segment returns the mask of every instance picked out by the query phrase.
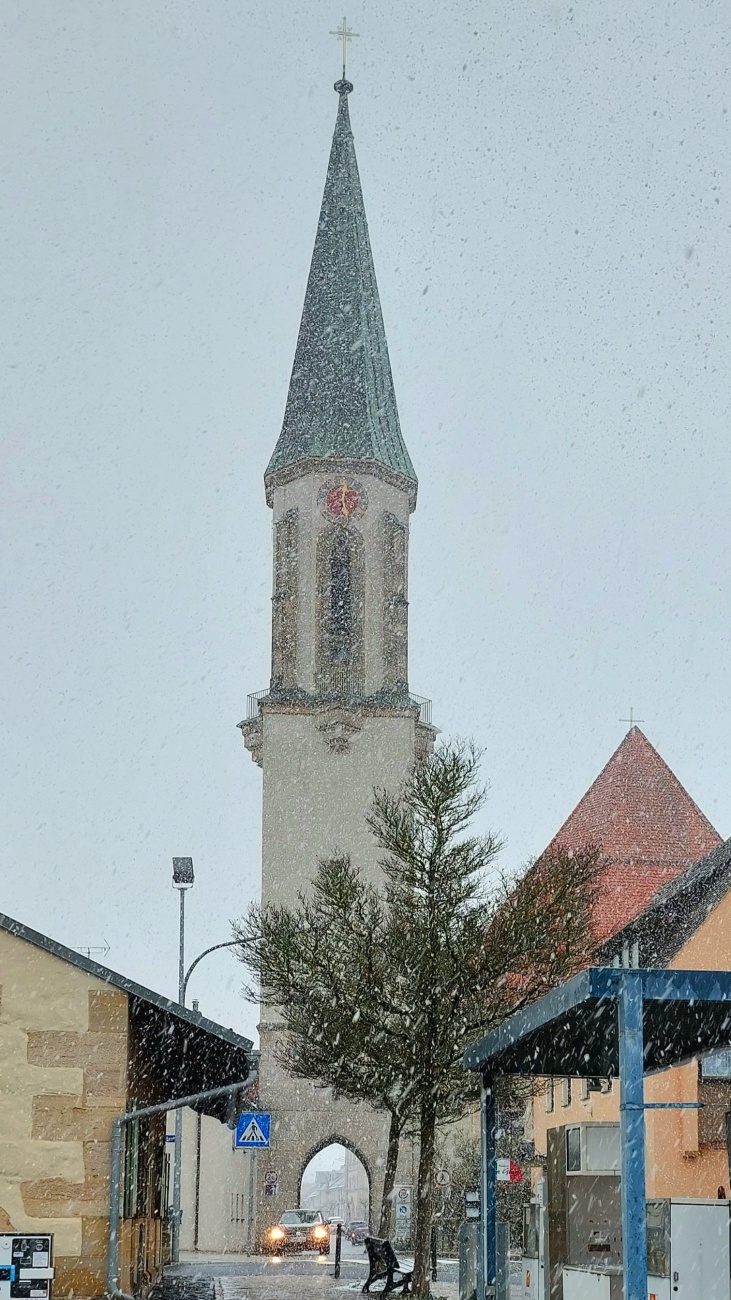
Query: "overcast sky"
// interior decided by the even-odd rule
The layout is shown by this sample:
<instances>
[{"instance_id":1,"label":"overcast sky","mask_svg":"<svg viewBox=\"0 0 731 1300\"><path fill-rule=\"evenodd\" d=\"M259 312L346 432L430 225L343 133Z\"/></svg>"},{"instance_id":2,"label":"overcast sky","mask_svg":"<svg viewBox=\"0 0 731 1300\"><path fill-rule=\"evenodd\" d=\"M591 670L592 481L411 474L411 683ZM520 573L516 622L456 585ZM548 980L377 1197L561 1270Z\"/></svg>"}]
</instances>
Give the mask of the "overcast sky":
<instances>
[{"instance_id":1,"label":"overcast sky","mask_svg":"<svg viewBox=\"0 0 731 1300\"><path fill-rule=\"evenodd\" d=\"M1 22L3 474L2 910L72 945L109 943L109 965L170 995L176 990L177 900L169 885L172 855L193 855L198 881L190 898L189 955L228 936L228 924L259 888L261 779L236 731L250 692L268 685L270 620L270 519L261 481L282 417L335 116L339 11L320 0L64 0L6 1ZM729 359L731 230L729 26L725 0L550 2L543 0L360 0L352 24L350 107L404 435L421 482L411 546L411 689L433 698L436 724L482 744L492 794L484 821L505 835L507 866L543 849L621 739L629 709L723 836L731 833ZM189 987L205 1012L243 1029L255 1019L238 997L239 970L225 951L203 964Z\"/></svg>"}]
</instances>

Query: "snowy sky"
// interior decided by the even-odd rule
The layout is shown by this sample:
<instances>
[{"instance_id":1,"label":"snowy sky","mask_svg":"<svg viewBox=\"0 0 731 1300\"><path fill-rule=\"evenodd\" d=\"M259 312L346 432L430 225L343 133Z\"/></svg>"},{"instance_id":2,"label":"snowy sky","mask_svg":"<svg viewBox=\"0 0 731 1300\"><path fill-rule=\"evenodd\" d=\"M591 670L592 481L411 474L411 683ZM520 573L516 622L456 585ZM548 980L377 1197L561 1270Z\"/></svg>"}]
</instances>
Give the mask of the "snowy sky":
<instances>
[{"instance_id":1,"label":"snowy sky","mask_svg":"<svg viewBox=\"0 0 731 1300\"><path fill-rule=\"evenodd\" d=\"M228 937L228 922L258 889L261 775L240 746L246 694L268 684L270 537L261 476L280 428L334 119L340 12L321 0L175 0L65 0L63 5L6 0L2 14L3 155L3 476L2 910L70 944L110 945L108 964L170 995L176 990L177 900L169 885L172 855L193 855L198 881L189 900L189 955ZM347 18L362 37L352 45L350 106L404 434L421 482L411 560L411 689L433 698L437 725L481 743L492 790L485 821L507 837L506 866L542 849L621 739L631 705L654 743L723 835L731 832L729 359L731 231L729 24L724 0L605 0L604 4L493 0L362 0ZM239 970L226 952L206 960L190 984L204 1011L244 1030L255 1018L238 997Z\"/></svg>"}]
</instances>

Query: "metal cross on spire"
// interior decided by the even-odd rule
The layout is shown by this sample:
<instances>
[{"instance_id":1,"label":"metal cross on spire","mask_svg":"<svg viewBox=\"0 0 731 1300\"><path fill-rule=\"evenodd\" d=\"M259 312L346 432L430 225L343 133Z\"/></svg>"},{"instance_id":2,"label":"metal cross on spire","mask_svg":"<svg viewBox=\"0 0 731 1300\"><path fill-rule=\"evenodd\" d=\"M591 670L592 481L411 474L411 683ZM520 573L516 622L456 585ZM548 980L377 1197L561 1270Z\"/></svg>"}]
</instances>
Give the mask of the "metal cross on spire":
<instances>
[{"instance_id":1,"label":"metal cross on spire","mask_svg":"<svg viewBox=\"0 0 731 1300\"><path fill-rule=\"evenodd\" d=\"M644 721L643 719L634 717L633 709L630 707L630 717L619 720L624 723L629 723L630 729L631 729L639 723Z\"/></svg>"},{"instance_id":2,"label":"metal cross on spire","mask_svg":"<svg viewBox=\"0 0 731 1300\"><path fill-rule=\"evenodd\" d=\"M347 27L347 18L343 17L341 26L337 29L329 33L342 41L343 73L343 82L346 78L346 58L347 44L353 38L360 35Z\"/></svg>"}]
</instances>

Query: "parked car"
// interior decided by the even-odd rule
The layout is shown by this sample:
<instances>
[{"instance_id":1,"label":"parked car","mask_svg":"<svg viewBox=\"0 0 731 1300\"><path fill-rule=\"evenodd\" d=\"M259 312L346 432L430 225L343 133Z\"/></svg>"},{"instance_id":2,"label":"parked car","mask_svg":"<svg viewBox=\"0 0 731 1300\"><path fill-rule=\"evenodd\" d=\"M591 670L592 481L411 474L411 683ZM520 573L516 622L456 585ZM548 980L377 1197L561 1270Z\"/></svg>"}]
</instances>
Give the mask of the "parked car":
<instances>
[{"instance_id":1,"label":"parked car","mask_svg":"<svg viewBox=\"0 0 731 1300\"><path fill-rule=\"evenodd\" d=\"M278 1254L296 1250L316 1250L322 1254L330 1254L330 1230L321 1211L297 1209L284 1211L278 1224L268 1230L265 1247L268 1252Z\"/></svg>"},{"instance_id":2,"label":"parked car","mask_svg":"<svg viewBox=\"0 0 731 1300\"><path fill-rule=\"evenodd\" d=\"M347 1234L352 1244L363 1244L367 1235L369 1235L369 1226L367 1222L363 1221L353 1221L348 1225Z\"/></svg>"}]
</instances>

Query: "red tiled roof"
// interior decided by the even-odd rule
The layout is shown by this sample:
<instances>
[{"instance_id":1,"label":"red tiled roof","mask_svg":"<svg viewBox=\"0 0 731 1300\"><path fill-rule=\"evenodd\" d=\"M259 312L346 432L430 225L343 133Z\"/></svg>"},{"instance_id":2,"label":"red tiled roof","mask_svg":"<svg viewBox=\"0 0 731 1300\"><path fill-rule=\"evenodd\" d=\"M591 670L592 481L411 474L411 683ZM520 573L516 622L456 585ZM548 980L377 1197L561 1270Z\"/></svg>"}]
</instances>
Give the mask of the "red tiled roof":
<instances>
[{"instance_id":1,"label":"red tiled roof","mask_svg":"<svg viewBox=\"0 0 731 1300\"><path fill-rule=\"evenodd\" d=\"M593 923L597 940L605 940L642 912L660 887L722 844L721 838L640 729L634 726L549 845L576 851L591 843L598 845L608 863L599 881Z\"/></svg>"}]
</instances>

